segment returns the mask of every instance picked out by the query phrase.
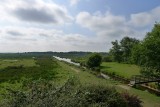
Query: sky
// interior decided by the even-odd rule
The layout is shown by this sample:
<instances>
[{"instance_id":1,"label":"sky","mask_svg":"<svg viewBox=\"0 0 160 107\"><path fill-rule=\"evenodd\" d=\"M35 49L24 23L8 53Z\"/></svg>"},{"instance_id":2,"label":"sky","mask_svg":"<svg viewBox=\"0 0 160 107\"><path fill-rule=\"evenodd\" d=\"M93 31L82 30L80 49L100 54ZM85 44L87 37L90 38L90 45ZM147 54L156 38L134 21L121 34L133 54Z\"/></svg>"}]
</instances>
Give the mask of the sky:
<instances>
[{"instance_id":1,"label":"sky","mask_svg":"<svg viewBox=\"0 0 160 107\"><path fill-rule=\"evenodd\" d=\"M160 22L160 0L0 0L0 52L31 52L52 51L62 52L73 51L81 51L104 52L108 52L112 46L110 42L116 40L120 40L126 36L142 40L145 36L146 32L150 32L155 22Z\"/></svg>"}]
</instances>

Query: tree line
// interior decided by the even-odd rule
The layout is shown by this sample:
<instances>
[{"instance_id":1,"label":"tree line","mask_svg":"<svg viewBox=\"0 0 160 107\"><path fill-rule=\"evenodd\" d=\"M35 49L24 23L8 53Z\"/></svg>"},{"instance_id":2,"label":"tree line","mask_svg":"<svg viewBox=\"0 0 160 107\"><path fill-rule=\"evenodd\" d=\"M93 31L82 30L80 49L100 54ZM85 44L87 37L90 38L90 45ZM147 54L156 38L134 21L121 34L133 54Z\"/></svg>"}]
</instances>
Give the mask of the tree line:
<instances>
[{"instance_id":1,"label":"tree line","mask_svg":"<svg viewBox=\"0 0 160 107\"><path fill-rule=\"evenodd\" d=\"M120 40L121 41L116 40L112 42L112 47L109 52L109 55L106 59L114 61L120 63L127 63L139 65L141 68L141 72L143 75L150 76L154 76L159 77L160 75L160 23L155 23L153 28L151 31L151 32L146 33L146 35L144 39L143 40L139 40L135 38L125 37Z\"/></svg>"},{"instance_id":2,"label":"tree line","mask_svg":"<svg viewBox=\"0 0 160 107\"><path fill-rule=\"evenodd\" d=\"M120 41L116 40L111 42L112 43L112 47L106 55L105 57L103 56L99 53L90 53L90 56L83 62L81 62L81 65L93 69L99 70L102 61L107 62L115 62L122 63L133 64L137 65L141 67L141 73L146 76L152 76L159 77L160 75L160 23L155 23L151 31L146 33L145 37L143 40L139 40L135 38L127 37L127 36L121 39Z\"/></svg>"}]
</instances>

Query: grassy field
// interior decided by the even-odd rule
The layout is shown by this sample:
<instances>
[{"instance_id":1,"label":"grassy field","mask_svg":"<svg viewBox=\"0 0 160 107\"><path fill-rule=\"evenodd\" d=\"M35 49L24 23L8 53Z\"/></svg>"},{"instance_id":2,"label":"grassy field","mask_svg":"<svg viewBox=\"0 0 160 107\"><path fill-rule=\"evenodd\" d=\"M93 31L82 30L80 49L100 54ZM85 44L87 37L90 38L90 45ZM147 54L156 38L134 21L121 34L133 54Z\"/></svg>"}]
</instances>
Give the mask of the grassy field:
<instances>
[{"instance_id":1,"label":"grassy field","mask_svg":"<svg viewBox=\"0 0 160 107\"><path fill-rule=\"evenodd\" d=\"M7 89L18 90L24 90L23 87L24 87L26 83L33 82L31 81L42 79L47 81L52 80L55 76L56 72L58 72L60 68L60 70L62 70L56 62L50 58L36 58L35 60L31 59L27 59L11 60L2 60L1 63L3 65L0 70L0 100L2 100L3 99L1 95L3 94L4 96L7 92ZM24 66L19 66L22 65ZM10 63L11 62L13 63Z\"/></svg>"},{"instance_id":2,"label":"grassy field","mask_svg":"<svg viewBox=\"0 0 160 107\"><path fill-rule=\"evenodd\" d=\"M118 84L117 83L116 88L119 92L127 92L133 95L135 95L139 97L143 102L143 104L142 102L143 107L160 107L160 97L157 96L148 92L148 91L139 90L128 86L124 84Z\"/></svg>"},{"instance_id":3,"label":"grassy field","mask_svg":"<svg viewBox=\"0 0 160 107\"><path fill-rule=\"evenodd\" d=\"M26 67L36 66L35 61L34 59L17 59L19 60L15 59L0 59L0 69L7 68L5 67L12 66L18 66L22 65Z\"/></svg>"},{"instance_id":4,"label":"grassy field","mask_svg":"<svg viewBox=\"0 0 160 107\"><path fill-rule=\"evenodd\" d=\"M118 82L118 81L111 80L107 80L100 78L97 77L91 73L90 72L89 70L82 70L81 68L73 66L57 60L53 60L53 65L55 66L56 64L56 67L53 68L53 72L56 72L56 74L53 78L52 82L53 82L59 86L59 85L63 85L67 80L68 79L73 76L78 78L81 84L85 86L88 85L98 85L111 86L115 87L118 91L123 92L121 91L126 91L130 93L131 94L137 95L141 98L144 103L143 104L144 107L160 107L160 97L158 97L145 91L138 90L127 86ZM104 68L102 69L106 69L105 67L107 66L107 70L112 67L114 67L111 69L116 71L116 69L123 71L124 70L130 70L130 72L133 71L131 72L136 71L132 69L134 69L134 65L121 64L119 65L115 63L103 63ZM0 87L0 93L6 93L6 90L2 89L1 88L4 87L8 88L9 87L15 90L23 88L21 82L17 82L19 81L13 83L5 82L0 83ZM31 60L25 59L24 59L21 61L18 63L16 62L10 64L12 64L16 63L17 66L22 64L21 62L26 61L28 62L26 65L27 66L35 66L36 64L34 60L30 59ZM45 76L53 75L49 73L51 72L45 72L48 74ZM31 63L31 65L29 65L29 63L30 61ZM140 69L136 66L137 68L135 69ZM139 73L138 70L137 73ZM1 96L0 99L2 99ZM134 72L133 74L135 74ZM22 79L21 81L23 81ZM42 64L43 66L43 63ZM114 68L115 67L117 68Z\"/></svg>"},{"instance_id":5,"label":"grassy field","mask_svg":"<svg viewBox=\"0 0 160 107\"><path fill-rule=\"evenodd\" d=\"M124 64L113 62L103 62L101 65L101 69L103 72L116 73L114 74L119 75L126 78L129 78L134 75L139 75L140 73L140 67L136 66L137 65Z\"/></svg>"},{"instance_id":6,"label":"grassy field","mask_svg":"<svg viewBox=\"0 0 160 107\"><path fill-rule=\"evenodd\" d=\"M160 97L154 95L149 93L150 92L135 89L133 88L131 88L131 90L129 92L138 96L142 99L143 103L143 106L146 107L160 107Z\"/></svg>"},{"instance_id":7,"label":"grassy field","mask_svg":"<svg viewBox=\"0 0 160 107\"><path fill-rule=\"evenodd\" d=\"M62 67L60 68L64 70L59 70L58 74L56 75L57 79L56 81L59 82L63 83L65 81L70 77L74 76L78 78L80 81L82 85L91 85L89 84L98 85L108 85L115 84L118 82L111 80L105 80L101 78L98 78L94 75L85 70L86 71L84 71L79 68L72 65L66 64L63 62L58 61L58 64Z\"/></svg>"},{"instance_id":8,"label":"grassy field","mask_svg":"<svg viewBox=\"0 0 160 107\"><path fill-rule=\"evenodd\" d=\"M71 65L69 66L70 65L63 63L65 62L59 62L58 60L58 64L59 63L63 70L59 71L59 77L62 77L57 81L61 81L62 84L67 78L68 78L72 76L77 76L80 80L81 84L86 85L91 85L89 84L98 85L112 86L115 87L118 91L122 92L126 92L126 91L131 94L136 95L141 99L142 99L143 103L143 106L146 107L160 107L160 97L157 96L150 93L146 91L139 90L134 88L132 88L126 85L122 84L117 81L111 80L107 80L99 78L98 78L94 75L90 73L86 70L87 71L83 71L77 67L75 67ZM123 70L124 69L129 69L130 65L124 64L126 66L123 66ZM134 67L134 65L131 66ZM124 67L126 67L128 68L124 68ZM137 68L138 70L138 67Z\"/></svg>"},{"instance_id":9,"label":"grassy field","mask_svg":"<svg viewBox=\"0 0 160 107\"><path fill-rule=\"evenodd\" d=\"M136 95L141 99L142 99L143 103L143 106L146 107L160 107L160 97L157 96L150 93L146 91L139 90L128 86L120 83L117 81L111 80L107 80L99 78L98 78L94 75L90 73L87 71L82 71L82 70L78 68L73 66L69 66L69 65L62 62L59 62L59 63L63 69L67 70L65 71L61 71L60 70L59 75L61 75L61 78L58 78L63 81L65 81L61 79L64 78L68 78L65 76L77 76L80 80L83 85L87 85L91 84L96 85L100 85L111 86L115 87L118 91L122 92L126 92L126 91L131 94ZM126 70L129 66L128 64L128 66L126 65L127 66ZM80 72L77 72L78 71Z\"/></svg>"}]
</instances>

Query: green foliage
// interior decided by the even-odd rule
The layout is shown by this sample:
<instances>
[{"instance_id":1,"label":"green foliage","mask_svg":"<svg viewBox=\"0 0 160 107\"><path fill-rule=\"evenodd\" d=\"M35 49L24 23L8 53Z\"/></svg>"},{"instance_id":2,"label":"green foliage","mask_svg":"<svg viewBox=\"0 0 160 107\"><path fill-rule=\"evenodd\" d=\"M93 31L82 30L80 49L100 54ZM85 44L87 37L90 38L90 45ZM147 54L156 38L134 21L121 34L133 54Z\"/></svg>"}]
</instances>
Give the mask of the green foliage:
<instances>
[{"instance_id":1,"label":"green foliage","mask_svg":"<svg viewBox=\"0 0 160 107\"><path fill-rule=\"evenodd\" d=\"M36 64L39 66L35 66L27 67L21 65L17 66L9 66L3 69L0 69L0 82L3 82L8 81L13 82L21 79L22 78L29 78L34 80L40 78L48 80L53 79L53 78L56 73L57 72L53 70L56 69L58 65L57 65L56 61L55 61L50 57L43 57L41 58L36 58Z\"/></svg>"},{"instance_id":2,"label":"green foliage","mask_svg":"<svg viewBox=\"0 0 160 107\"><path fill-rule=\"evenodd\" d=\"M99 107L126 107L126 102L125 104L124 100L118 92L115 92L117 91L113 88L106 87L102 86L88 86L90 87L86 87L86 88L82 90L86 91L85 94L86 92L85 100L86 98L87 102L93 106L96 105Z\"/></svg>"},{"instance_id":3,"label":"green foliage","mask_svg":"<svg viewBox=\"0 0 160 107\"><path fill-rule=\"evenodd\" d=\"M28 85L29 91L25 91L17 90L15 91L11 89L8 89L9 93L6 95L4 97L3 103L0 103L4 105L0 105L2 107L49 107L127 107L125 101L117 91L113 88L102 86L86 86L86 87L79 85L79 81L75 78L70 78L64 85L60 87L56 87L54 84L50 83L47 82L43 80L39 80L32 82L29 84Z\"/></svg>"},{"instance_id":4,"label":"green foliage","mask_svg":"<svg viewBox=\"0 0 160 107\"><path fill-rule=\"evenodd\" d=\"M158 23L156 23L153 28L151 32L148 32L145 38L140 45L139 45L134 49L133 54L133 61L140 65L141 67L142 65L142 72L145 73L145 74L150 76L151 74L158 77L160 76L160 45L159 47L160 43L160 24Z\"/></svg>"},{"instance_id":5,"label":"green foliage","mask_svg":"<svg viewBox=\"0 0 160 107\"><path fill-rule=\"evenodd\" d=\"M110 48L110 53L112 56L114 61L119 62L119 64L122 60L122 53L121 48L117 40L113 42L112 41L112 45L113 45L111 49Z\"/></svg>"},{"instance_id":6,"label":"green foliage","mask_svg":"<svg viewBox=\"0 0 160 107\"><path fill-rule=\"evenodd\" d=\"M23 59L29 58L29 59L33 57L41 57L48 56L52 57L53 56L53 52L26 52L22 53L0 53L0 58L3 59L16 59L14 58L19 59L25 58Z\"/></svg>"},{"instance_id":7,"label":"green foliage","mask_svg":"<svg viewBox=\"0 0 160 107\"><path fill-rule=\"evenodd\" d=\"M30 102L25 103L28 98L28 96L33 96L33 106L47 106L50 102L51 101L47 99L47 97L48 96L52 96L54 91L60 89L64 89L62 93L64 94L57 94L62 96L59 97L48 97L49 98L56 98L56 101L55 99L51 100L55 103L58 98L57 105L58 106L67 105L67 103L69 107L73 107L71 105L77 106L81 106L82 103L84 104L88 104L83 102L86 102L84 95L86 94L82 93L87 91L83 91L88 89L88 87L99 87L97 86L88 86L89 84L100 85L105 85L103 86L99 86L100 89L106 86L107 90L108 89L108 85L112 85L119 84L119 83L112 80L105 80L97 77L93 75L88 72L81 72L81 70L77 68L76 69L80 71L79 73L75 72L75 70L71 68L74 66L69 66L66 64L62 62L53 60L53 71L51 72L58 72L53 76L54 80L46 81L46 78L40 79L45 73L39 74L37 77L38 80L34 79L34 81L31 79L30 81L30 77L35 77L33 73L31 72L27 72L33 76L26 76L28 75L24 76L29 78L23 78L23 80L19 78L17 78L16 82L12 83L7 81L0 83L0 107L8 107L6 106L13 107L10 105L14 105L16 103L11 103L12 101L23 105L23 107L28 105L29 107L32 103ZM153 107L151 106L159 107L159 104L160 98L145 91L138 90L136 89L130 88L127 92L132 93L137 95L144 100L144 107ZM81 82L83 86L74 84L75 81L77 81L76 79L72 79L72 85L68 85L71 87L70 88L60 88L63 86L69 86L67 85L62 85L67 78L74 75L78 77L79 77ZM133 66L127 64L130 69L126 70L120 69L122 68L126 68L122 65L119 65L120 68L118 68L113 64L112 69L114 69L118 71L130 71L130 74L131 73L135 71ZM103 105L100 106L100 103L94 103L93 105L91 104L88 105L91 106L98 107L103 107ZM11 91L15 93L17 93L17 95L9 93L6 93L6 89ZM70 94L70 96L74 95L74 94L78 95L74 97L68 97ZM43 97L40 96L44 96L45 97L43 98L47 100L43 100L42 101ZM63 93L67 93L69 92L70 93L67 95ZM81 93L83 94L76 94L77 92ZM49 76L49 72L46 72L48 75ZM39 67L41 66L39 65L35 65ZM107 66L108 69L111 66ZM71 91L67 91L67 90L71 89ZM43 101L47 101L44 104ZM43 58L41 60L43 63ZM124 73L122 74L126 74L126 72ZM118 91L120 91L119 89L118 87ZM80 89L81 91L77 91ZM90 92L88 90L87 93ZM2 96L3 94L3 98L1 98ZM3 99L3 103L1 102ZM113 88L110 89L114 90ZM14 74L15 73L11 74L14 75ZM37 73L34 74L37 75ZM10 78L6 79L9 80L9 79ZM64 90L66 89L66 92ZM38 96L35 95L38 94ZM29 100L27 100L27 101L31 101ZM17 104L19 106L17 107L21 106ZM34 60L37 61L39 60ZM88 71L90 70L85 70ZM49 84L47 85L44 84ZM46 87L51 87L49 88ZM46 93L44 94L41 93ZM25 105L22 104L27 104ZM63 104L61 105L58 104Z\"/></svg>"},{"instance_id":8,"label":"green foliage","mask_svg":"<svg viewBox=\"0 0 160 107\"><path fill-rule=\"evenodd\" d=\"M24 58L26 59L22 58L24 59L0 59L0 69L3 69L9 66L20 66L21 65L25 67L31 67L36 66L35 61L33 58L26 58L28 59Z\"/></svg>"},{"instance_id":9,"label":"green foliage","mask_svg":"<svg viewBox=\"0 0 160 107\"><path fill-rule=\"evenodd\" d=\"M144 63L146 63L141 60L144 56L144 50L140 42L139 44L135 45L132 50L131 53L131 62L135 64L140 65Z\"/></svg>"},{"instance_id":10,"label":"green foliage","mask_svg":"<svg viewBox=\"0 0 160 107\"><path fill-rule=\"evenodd\" d=\"M121 96L125 99L128 106L131 107L142 107L141 103L142 103L141 99L139 98L137 98L139 97L135 95L131 95L127 92L123 92L122 94L121 92Z\"/></svg>"},{"instance_id":11,"label":"green foliage","mask_svg":"<svg viewBox=\"0 0 160 107\"><path fill-rule=\"evenodd\" d=\"M80 63L81 66L85 66L86 67L87 66L86 63L89 57L93 54L95 53L91 52L58 52L56 53L55 51L54 55L57 56L61 57L62 58L67 58L71 59L72 62ZM98 52L98 54L99 54L103 57L107 56L109 54L105 52Z\"/></svg>"},{"instance_id":12,"label":"green foliage","mask_svg":"<svg viewBox=\"0 0 160 107\"><path fill-rule=\"evenodd\" d=\"M134 38L124 37L120 42L121 50L123 54L122 55L122 61L125 62L129 63L130 62L131 52L134 46L138 44L139 44L139 40L138 40Z\"/></svg>"},{"instance_id":13,"label":"green foliage","mask_svg":"<svg viewBox=\"0 0 160 107\"><path fill-rule=\"evenodd\" d=\"M101 55L97 53L96 53L94 54L93 54L88 58L87 63L87 67L91 68L98 67L100 66L102 59Z\"/></svg>"},{"instance_id":14,"label":"green foliage","mask_svg":"<svg viewBox=\"0 0 160 107\"><path fill-rule=\"evenodd\" d=\"M120 63L121 62L130 63L131 52L134 46L138 44L139 42L140 41L134 38L126 37L125 37L120 41L120 45L117 40L113 42L112 43L113 46L110 51L111 56L113 56L113 60Z\"/></svg>"}]
</instances>

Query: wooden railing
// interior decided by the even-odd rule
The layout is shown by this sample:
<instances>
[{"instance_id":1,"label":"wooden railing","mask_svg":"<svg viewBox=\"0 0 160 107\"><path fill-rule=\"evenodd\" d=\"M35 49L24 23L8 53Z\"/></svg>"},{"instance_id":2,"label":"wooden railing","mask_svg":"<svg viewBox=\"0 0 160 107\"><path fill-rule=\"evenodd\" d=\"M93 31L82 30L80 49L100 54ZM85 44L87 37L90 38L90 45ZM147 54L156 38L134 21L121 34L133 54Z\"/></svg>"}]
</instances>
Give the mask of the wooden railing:
<instances>
[{"instance_id":1,"label":"wooden railing","mask_svg":"<svg viewBox=\"0 0 160 107\"><path fill-rule=\"evenodd\" d=\"M133 85L137 84L141 84L153 82L157 82L160 83L160 77L158 78L153 77L149 77L141 75L136 75L132 76L132 77L130 81L130 84Z\"/></svg>"}]
</instances>

